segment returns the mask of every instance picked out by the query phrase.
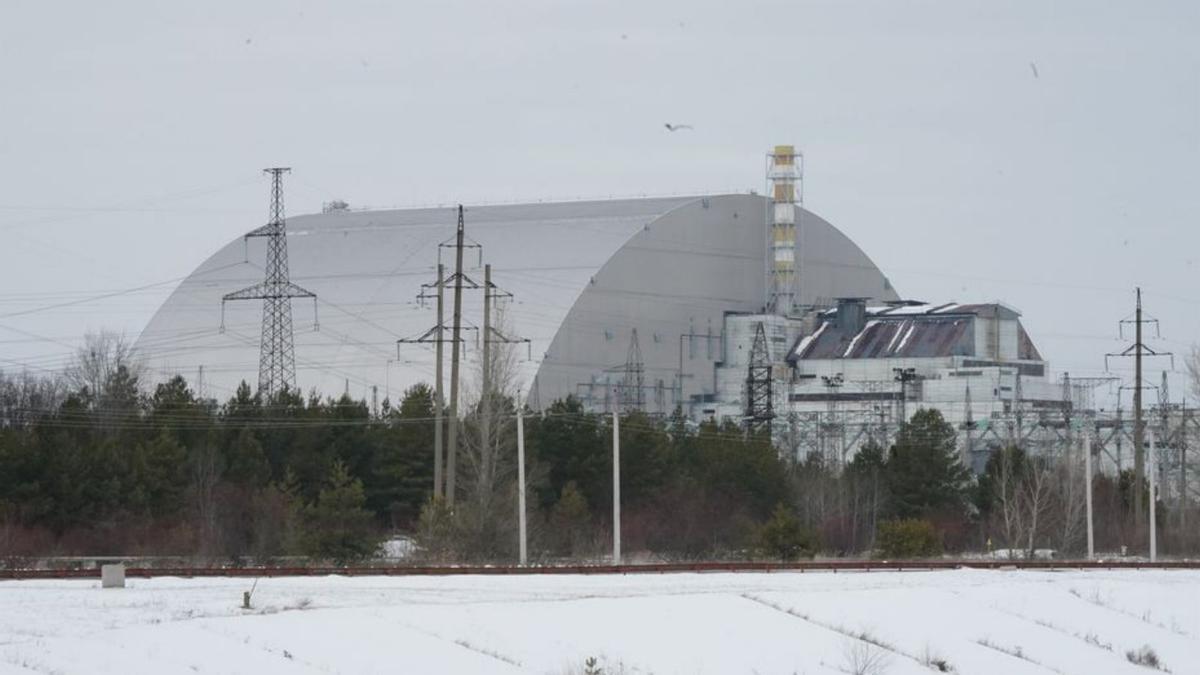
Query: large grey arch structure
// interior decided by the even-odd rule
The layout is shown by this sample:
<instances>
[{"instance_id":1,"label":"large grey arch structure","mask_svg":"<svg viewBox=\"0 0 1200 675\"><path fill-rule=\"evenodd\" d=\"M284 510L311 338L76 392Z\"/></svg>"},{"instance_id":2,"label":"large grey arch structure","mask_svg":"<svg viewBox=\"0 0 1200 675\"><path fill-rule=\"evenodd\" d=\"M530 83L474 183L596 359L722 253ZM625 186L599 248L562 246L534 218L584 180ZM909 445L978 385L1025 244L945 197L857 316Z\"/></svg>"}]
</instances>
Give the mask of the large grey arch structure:
<instances>
[{"instance_id":1,"label":"large grey arch structure","mask_svg":"<svg viewBox=\"0 0 1200 675\"><path fill-rule=\"evenodd\" d=\"M467 235L483 247L485 261L493 265L493 282L515 296L502 310L507 333L532 339L531 350L520 353L520 378L535 407L580 391L580 386L623 366L632 328L638 329L648 386L661 380L674 397L682 334L719 334L725 312L759 312L764 300L767 199L758 195L724 195L468 207ZM297 378L300 388L334 396L346 389L357 398L395 396L404 386L433 378L433 349L408 345L397 353L396 338L417 336L435 323L433 306L415 303L422 284L433 282L441 244L454 234L455 210L450 207L305 215L287 219L292 280L319 295L320 331L311 331L312 306L295 303ZM262 245L238 239L213 254L174 290L142 332L135 347L157 379L179 373L193 380L203 365L206 394L220 399L230 395L240 380L255 381L261 308L254 302L227 306L225 333L219 331L221 294L261 279ZM887 301L897 297L884 275L850 239L813 213L803 212L797 240L802 279L800 301L816 305L846 294ZM717 340L684 338L684 397L711 392L711 364L719 358ZM478 325L482 307L478 292L468 292L464 314ZM468 360L479 354L472 336L468 335ZM476 257L468 250L467 260L475 267ZM481 269L467 272L481 281Z\"/></svg>"}]
</instances>

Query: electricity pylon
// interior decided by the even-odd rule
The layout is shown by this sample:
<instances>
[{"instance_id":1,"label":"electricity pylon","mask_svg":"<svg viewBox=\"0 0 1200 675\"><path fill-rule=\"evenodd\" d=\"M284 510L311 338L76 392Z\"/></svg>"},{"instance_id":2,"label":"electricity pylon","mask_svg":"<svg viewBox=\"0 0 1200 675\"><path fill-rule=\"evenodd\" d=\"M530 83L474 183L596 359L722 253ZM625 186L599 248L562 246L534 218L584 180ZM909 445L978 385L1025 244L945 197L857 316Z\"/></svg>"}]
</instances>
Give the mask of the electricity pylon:
<instances>
[{"instance_id":1,"label":"electricity pylon","mask_svg":"<svg viewBox=\"0 0 1200 675\"><path fill-rule=\"evenodd\" d=\"M263 172L272 175L270 218L268 223L246 234L243 239L262 237L268 239L264 282L224 295L222 299L222 330L224 330L224 306L227 301L263 299L258 392L269 398L285 390L295 390L295 362L291 305L291 298L312 298L314 303L314 322L316 315L316 294L290 282L289 275L282 186L282 174L291 172L289 168L267 168Z\"/></svg>"},{"instance_id":2,"label":"electricity pylon","mask_svg":"<svg viewBox=\"0 0 1200 675\"><path fill-rule=\"evenodd\" d=\"M755 336L750 354L746 384L746 406L744 419L747 432L754 434L763 431L769 431L774 418L773 403L773 383L771 359L763 322L759 322L756 327Z\"/></svg>"},{"instance_id":3,"label":"electricity pylon","mask_svg":"<svg viewBox=\"0 0 1200 675\"><path fill-rule=\"evenodd\" d=\"M626 413L645 411L644 388L644 361L637 338L637 329L633 327L620 387L619 403L621 411Z\"/></svg>"}]
</instances>

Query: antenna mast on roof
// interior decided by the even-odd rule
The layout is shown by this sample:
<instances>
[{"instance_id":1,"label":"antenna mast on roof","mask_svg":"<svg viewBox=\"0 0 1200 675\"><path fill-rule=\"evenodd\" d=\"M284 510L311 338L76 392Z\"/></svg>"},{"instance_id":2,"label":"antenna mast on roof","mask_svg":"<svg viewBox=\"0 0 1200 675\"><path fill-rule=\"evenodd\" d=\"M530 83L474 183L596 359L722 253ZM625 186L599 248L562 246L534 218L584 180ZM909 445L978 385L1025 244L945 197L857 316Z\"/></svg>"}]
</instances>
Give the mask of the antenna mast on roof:
<instances>
[{"instance_id":1,"label":"antenna mast on roof","mask_svg":"<svg viewBox=\"0 0 1200 675\"><path fill-rule=\"evenodd\" d=\"M222 299L222 331L224 327L224 306L227 301L263 299L258 391L265 396L271 397L285 390L295 390L295 363L291 306L291 298L313 298L315 327L317 295L290 282L288 266L286 231L283 202L282 175L290 172L290 168L268 168L263 171L272 176L270 219L268 223L246 234L243 238L265 237L268 243L265 280L258 284L224 295Z\"/></svg>"},{"instance_id":2,"label":"antenna mast on roof","mask_svg":"<svg viewBox=\"0 0 1200 675\"><path fill-rule=\"evenodd\" d=\"M766 276L766 308L768 312L785 316L794 313L799 297L799 260L796 251L798 224L803 202L803 156L795 151L793 145L777 145L768 156L767 176L769 201L767 209L768 234Z\"/></svg>"}]
</instances>

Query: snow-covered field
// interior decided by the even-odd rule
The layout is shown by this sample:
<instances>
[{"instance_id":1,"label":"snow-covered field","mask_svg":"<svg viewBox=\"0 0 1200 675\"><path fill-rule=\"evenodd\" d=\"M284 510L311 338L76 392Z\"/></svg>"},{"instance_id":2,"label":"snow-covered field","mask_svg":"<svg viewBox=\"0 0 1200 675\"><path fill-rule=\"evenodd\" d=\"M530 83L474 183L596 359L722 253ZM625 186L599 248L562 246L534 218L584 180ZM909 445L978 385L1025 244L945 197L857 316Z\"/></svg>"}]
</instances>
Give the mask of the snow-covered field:
<instances>
[{"instance_id":1,"label":"snow-covered field","mask_svg":"<svg viewBox=\"0 0 1200 675\"><path fill-rule=\"evenodd\" d=\"M960 570L931 572L691 574L604 576L293 578L260 580L251 611L239 608L251 579L131 579L127 588L100 590L98 581L0 581L0 674L65 673L160 674L177 673L583 673L589 656L604 673L931 673L942 663L960 673L1153 673L1127 660L1126 651L1148 646L1171 673L1200 673L1200 571L1041 572ZM855 667L874 659L876 671Z\"/></svg>"}]
</instances>

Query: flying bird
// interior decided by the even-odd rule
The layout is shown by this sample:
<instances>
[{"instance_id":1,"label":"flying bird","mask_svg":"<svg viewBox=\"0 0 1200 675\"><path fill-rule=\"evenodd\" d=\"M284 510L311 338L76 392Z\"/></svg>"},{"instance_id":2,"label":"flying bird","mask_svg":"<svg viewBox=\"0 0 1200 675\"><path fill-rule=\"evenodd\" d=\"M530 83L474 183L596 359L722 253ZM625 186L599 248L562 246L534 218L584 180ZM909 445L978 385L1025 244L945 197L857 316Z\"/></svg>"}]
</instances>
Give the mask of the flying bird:
<instances>
[{"instance_id":1,"label":"flying bird","mask_svg":"<svg viewBox=\"0 0 1200 675\"><path fill-rule=\"evenodd\" d=\"M686 124L677 124L665 123L664 125L667 130L673 132L681 130L693 130L693 126Z\"/></svg>"}]
</instances>

